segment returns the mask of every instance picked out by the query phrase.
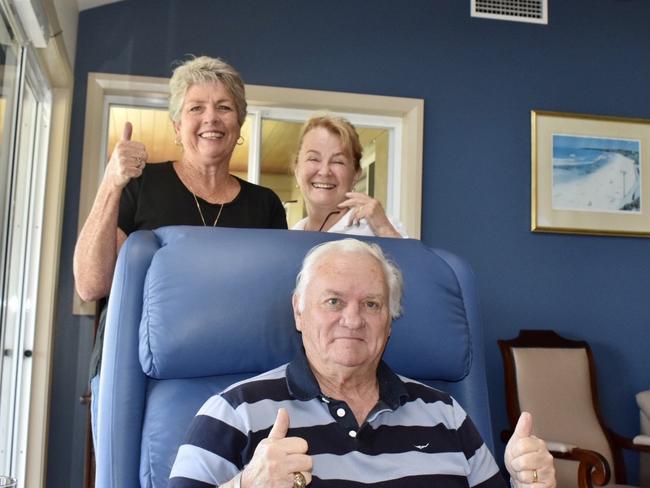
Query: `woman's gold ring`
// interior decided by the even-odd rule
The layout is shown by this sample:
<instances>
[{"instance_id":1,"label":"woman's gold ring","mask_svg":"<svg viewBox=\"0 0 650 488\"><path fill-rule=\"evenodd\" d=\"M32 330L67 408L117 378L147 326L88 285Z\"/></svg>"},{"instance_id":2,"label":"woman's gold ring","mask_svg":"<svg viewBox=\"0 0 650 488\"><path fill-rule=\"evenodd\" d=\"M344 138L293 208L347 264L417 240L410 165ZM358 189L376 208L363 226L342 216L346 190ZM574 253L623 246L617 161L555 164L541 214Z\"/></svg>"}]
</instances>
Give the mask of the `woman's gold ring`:
<instances>
[{"instance_id":1,"label":"woman's gold ring","mask_svg":"<svg viewBox=\"0 0 650 488\"><path fill-rule=\"evenodd\" d=\"M537 470L535 469L532 470L533 478L533 483L537 483L539 481L538 474Z\"/></svg>"},{"instance_id":2,"label":"woman's gold ring","mask_svg":"<svg viewBox=\"0 0 650 488\"><path fill-rule=\"evenodd\" d=\"M295 472L293 475L293 488L305 488L307 483L306 484L306 480L304 476L301 472Z\"/></svg>"}]
</instances>

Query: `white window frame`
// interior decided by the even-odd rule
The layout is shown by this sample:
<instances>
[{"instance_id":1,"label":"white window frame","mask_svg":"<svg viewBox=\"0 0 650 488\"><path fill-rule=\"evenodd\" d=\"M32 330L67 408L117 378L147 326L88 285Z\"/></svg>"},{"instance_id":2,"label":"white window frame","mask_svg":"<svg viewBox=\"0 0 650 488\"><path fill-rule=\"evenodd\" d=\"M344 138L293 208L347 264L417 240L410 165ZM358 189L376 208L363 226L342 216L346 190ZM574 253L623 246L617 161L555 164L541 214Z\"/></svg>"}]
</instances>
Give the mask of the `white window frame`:
<instances>
[{"instance_id":1,"label":"white window frame","mask_svg":"<svg viewBox=\"0 0 650 488\"><path fill-rule=\"evenodd\" d=\"M13 413L15 409L15 394L17 378L17 363L13 358L13 353L16 348L16 335L14 329L8 326L10 321L8 315L9 304L5 298L8 293L8 267L7 256L11 248L11 232L8 221L11 214L11 203L14 157L17 133L15 121L17 111L19 106L20 90L18 83L22 69L22 49L11 41L11 36L6 31L0 17L0 35L4 44L11 50L16 59L16 70L12 95L11 99L5 102L5 120L4 131L10 135L2 138L9 143L1 149L8 164L2 170L2 186L0 208L1 212L0 217L0 302L0 470L9 474L11 466L12 456L13 428Z\"/></svg>"},{"instance_id":2,"label":"white window frame","mask_svg":"<svg viewBox=\"0 0 650 488\"><path fill-rule=\"evenodd\" d=\"M36 135L39 160L44 164L32 184L33 191L41 201L39 215L31 214L29 226L37 225L39 229L31 229L24 263L31 275L24 282L24 296L30 296L29 310L24 314L25 320L38 324L18 347L23 358L24 345L32 350L29 371L23 369L22 376L30 382L23 385L18 377L14 384L18 385L19 411L21 418L17 439L22 447L20 452L12 454L20 468L20 474L3 472L18 477L20 486L46 486L47 451L54 327L58 289L59 262L64 206L73 81L73 74L62 36L56 35L48 39L46 47L38 49L30 47L21 22L16 16L12 0L0 0L0 9L10 31L0 25L0 36L5 45L14 44L19 64L21 59L20 49L29 51L27 72L38 80L33 86L37 97L45 95L51 110L40 113L40 121L44 116L49 120ZM8 206L10 195L0 192L0 216L1 234L0 255L4 257L12 245L8 224ZM17 92L10 105L6 107L11 119L4 129L9 134L7 147L1 149L14 156L18 135L16 123L20 93ZM2 172L2 184L9 187L11 174ZM0 300L0 313L5 313L6 302ZM45 82L45 94L35 86ZM23 79L18 70L15 74L16 82ZM53 16L48 22L57 26Z\"/></svg>"},{"instance_id":3,"label":"white window frame","mask_svg":"<svg viewBox=\"0 0 650 488\"><path fill-rule=\"evenodd\" d=\"M27 468L27 455L32 397L32 382L40 267L49 135L51 119L51 88L39 67L35 52L31 49L21 49L19 74L20 84L13 109L19 111L15 131L12 135L13 145L12 199L8 222L8 257L5 296L7 306L3 310L3 348L11 351L10 356L3 357L2 380L2 394L4 398L0 410L4 435L1 441L3 454L0 465L5 473L10 473L24 481ZM26 93L31 97L35 107L30 120L23 120Z\"/></svg>"},{"instance_id":4,"label":"white window frame","mask_svg":"<svg viewBox=\"0 0 650 488\"><path fill-rule=\"evenodd\" d=\"M383 127L389 127L392 138L389 147L395 148L394 156L389 159L389 185L387 211L401 222L409 236L420 239L421 230L422 161L424 100L420 99L252 85L246 85L246 90L249 112L253 117L251 137L258 140L261 135L261 119L266 118L289 117L289 120L305 120L304 115L323 110L352 118L352 124L373 126L380 120ZM106 163L104 135L106 131L106 118L104 114L109 100L148 100L156 105L160 100L166 107L169 94L167 78L162 78L100 73L88 73L84 138L78 225L79 231L89 214ZM259 144L251 142L249 152L249 178L256 183L259 173ZM94 315L94 304L83 303L75 293L73 313Z\"/></svg>"}]
</instances>

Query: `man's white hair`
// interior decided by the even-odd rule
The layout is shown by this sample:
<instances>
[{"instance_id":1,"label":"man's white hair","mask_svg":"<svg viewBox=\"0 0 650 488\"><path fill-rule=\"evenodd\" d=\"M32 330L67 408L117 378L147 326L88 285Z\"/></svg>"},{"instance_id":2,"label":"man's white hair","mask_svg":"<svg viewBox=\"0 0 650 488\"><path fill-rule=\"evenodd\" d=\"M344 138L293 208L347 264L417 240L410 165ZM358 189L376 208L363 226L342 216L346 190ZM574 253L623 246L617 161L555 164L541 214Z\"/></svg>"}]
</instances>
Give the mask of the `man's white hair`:
<instances>
[{"instance_id":1,"label":"man's white hair","mask_svg":"<svg viewBox=\"0 0 650 488\"><path fill-rule=\"evenodd\" d=\"M389 309L392 320L398 318L402 312L401 303L403 288L403 279L401 271L395 263L388 259L380 247L376 244L371 244L352 238L347 238L340 240L330 241L313 247L304 258L301 269L297 276L294 294L299 297L299 312L303 312L305 303L305 292L306 288L314 276L314 270L319 261L326 255L332 254L355 253L368 255L376 259L382 268L389 293Z\"/></svg>"}]
</instances>

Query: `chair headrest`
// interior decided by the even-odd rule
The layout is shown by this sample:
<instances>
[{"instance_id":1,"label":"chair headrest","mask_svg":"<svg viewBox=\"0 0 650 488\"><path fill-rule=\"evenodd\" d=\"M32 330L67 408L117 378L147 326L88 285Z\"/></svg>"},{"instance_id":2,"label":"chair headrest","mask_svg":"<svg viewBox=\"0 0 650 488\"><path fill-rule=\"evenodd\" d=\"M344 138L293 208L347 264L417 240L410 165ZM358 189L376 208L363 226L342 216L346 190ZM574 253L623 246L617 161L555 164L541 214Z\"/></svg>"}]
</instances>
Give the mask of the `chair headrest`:
<instances>
[{"instance_id":1,"label":"chair headrest","mask_svg":"<svg viewBox=\"0 0 650 488\"><path fill-rule=\"evenodd\" d=\"M168 227L154 231L160 243L146 276L140 332L140 359L144 373L156 379L261 372L290 361L300 343L300 336L295 330L291 305L291 296L304 255L313 245L342 237L336 234L275 230L180 227ZM403 315L393 323L392 334L384 358L398 373L416 378L455 381L463 379L471 365L470 336L462 293L454 270L445 256L415 240L403 239L359 238L377 243L401 267L404 277Z\"/></svg>"}]
</instances>

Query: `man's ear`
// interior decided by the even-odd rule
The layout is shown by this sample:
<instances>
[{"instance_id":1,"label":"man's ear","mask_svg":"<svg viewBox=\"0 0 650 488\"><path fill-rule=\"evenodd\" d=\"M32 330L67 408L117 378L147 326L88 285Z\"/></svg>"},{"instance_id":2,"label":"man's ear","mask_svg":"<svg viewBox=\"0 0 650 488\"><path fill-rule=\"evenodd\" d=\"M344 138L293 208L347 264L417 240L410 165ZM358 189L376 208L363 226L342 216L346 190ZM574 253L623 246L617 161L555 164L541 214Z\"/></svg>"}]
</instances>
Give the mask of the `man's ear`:
<instances>
[{"instance_id":1,"label":"man's ear","mask_svg":"<svg viewBox=\"0 0 650 488\"><path fill-rule=\"evenodd\" d=\"M302 316L299 307L300 298L299 295L294 293L292 297L292 303L295 325L297 330L300 331L302 330Z\"/></svg>"}]
</instances>

